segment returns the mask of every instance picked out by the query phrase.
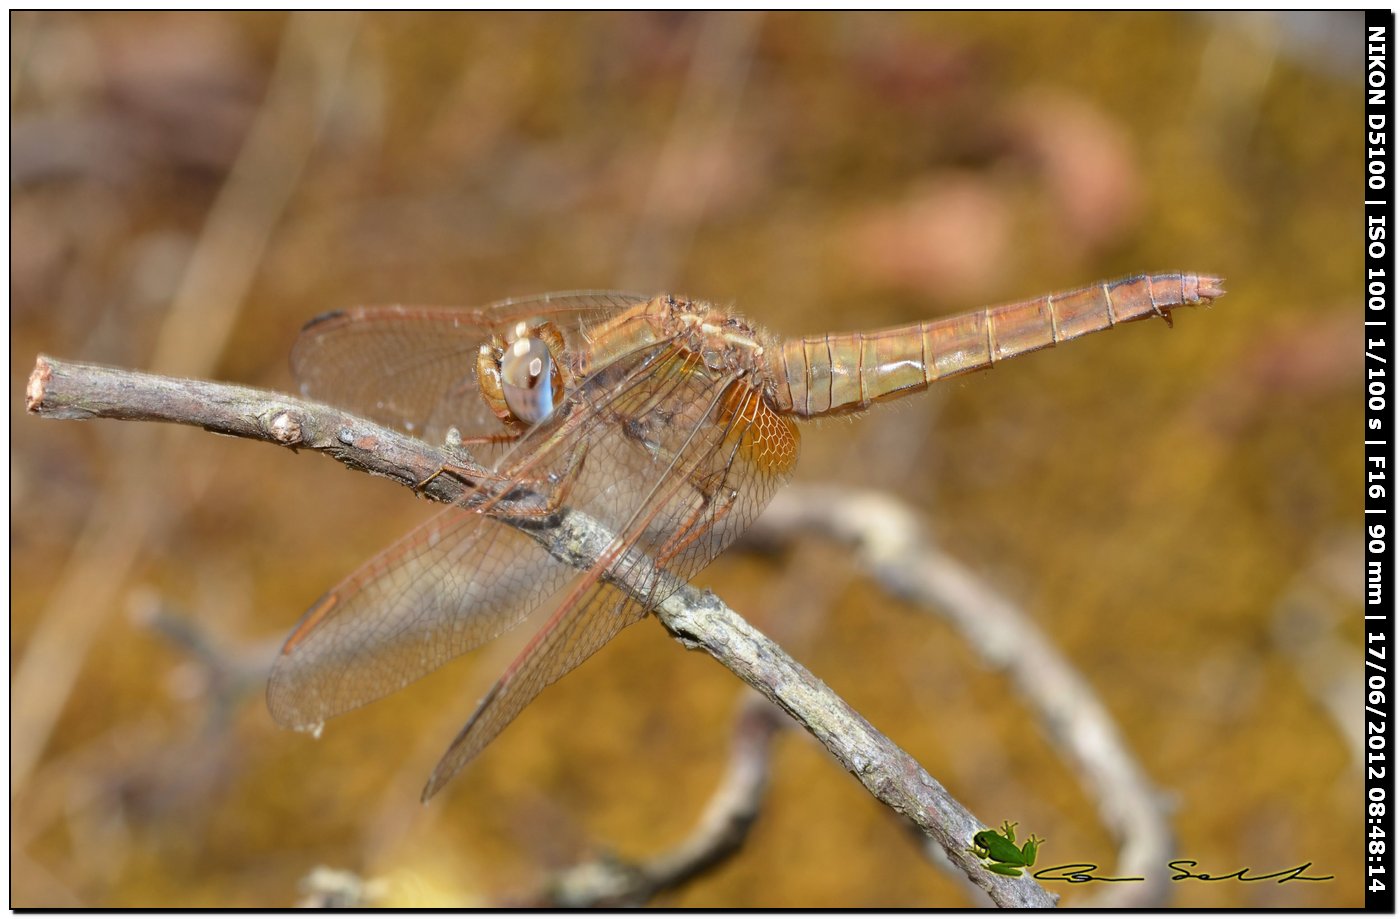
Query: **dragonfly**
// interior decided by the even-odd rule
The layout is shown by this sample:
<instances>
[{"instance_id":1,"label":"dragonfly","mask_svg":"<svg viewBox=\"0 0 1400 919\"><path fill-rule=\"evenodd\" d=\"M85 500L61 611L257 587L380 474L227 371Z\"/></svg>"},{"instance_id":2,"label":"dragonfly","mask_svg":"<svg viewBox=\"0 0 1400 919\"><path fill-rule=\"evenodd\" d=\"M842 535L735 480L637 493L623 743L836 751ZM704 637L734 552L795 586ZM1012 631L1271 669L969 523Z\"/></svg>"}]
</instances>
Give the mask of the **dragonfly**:
<instances>
[{"instance_id":1,"label":"dragonfly","mask_svg":"<svg viewBox=\"0 0 1400 919\"><path fill-rule=\"evenodd\" d=\"M536 697L707 565L748 527L792 471L799 453L798 420L857 412L947 379L1120 324L1157 317L1171 323L1174 308L1210 303L1225 293L1217 276L1175 272L1139 275L960 315L881 330L778 339L730 312L683 297L585 291L506 301L475 310L407 306L366 307L324 314L305 325L293 349L292 364L303 393L432 442L446 443L477 471L464 496L354 571L311 606L283 644L269 679L268 706L279 725L316 732L327 719L394 692L541 611L544 622L485 696L435 768L422 794L425 802L444 786ZM610 530L612 540L594 563L582 571L553 557L517 527L521 494L533 495L540 516L566 508L586 514ZM627 594L611 583L631 574Z\"/></svg>"}]
</instances>

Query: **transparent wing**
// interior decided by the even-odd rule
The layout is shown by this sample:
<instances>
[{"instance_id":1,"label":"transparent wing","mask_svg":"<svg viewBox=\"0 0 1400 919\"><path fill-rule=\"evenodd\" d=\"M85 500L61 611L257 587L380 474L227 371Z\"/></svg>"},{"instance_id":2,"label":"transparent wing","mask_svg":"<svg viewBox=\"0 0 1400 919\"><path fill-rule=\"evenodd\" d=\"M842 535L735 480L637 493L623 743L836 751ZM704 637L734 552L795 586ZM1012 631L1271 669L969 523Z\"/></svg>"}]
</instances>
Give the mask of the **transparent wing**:
<instances>
[{"instance_id":1,"label":"transparent wing","mask_svg":"<svg viewBox=\"0 0 1400 919\"><path fill-rule=\"evenodd\" d=\"M625 409L630 423L600 432L591 441L586 467L603 457L602 472L582 502L596 519L608 520L616 536L593 568L579 577L570 593L486 697L440 761L423 793L425 800L433 795L509 724L538 693L588 658L622 629L639 620L674 587L700 570L750 524L790 472L798 451L797 431L789 419L774 414L748 384L711 373L685 352L674 351L652 369L652 381L668 381L662 387L636 387L610 403L616 409ZM628 500L620 496L625 477L655 484ZM642 599L624 594L605 581L604 577L627 580ZM654 476L637 478L637 466L653 466ZM659 428L650 423L662 418L670 420ZM610 478L614 487L597 487Z\"/></svg>"},{"instance_id":2,"label":"transparent wing","mask_svg":"<svg viewBox=\"0 0 1400 919\"><path fill-rule=\"evenodd\" d=\"M290 727L311 728L336 715L393 692L518 623L578 571L555 561L528 537L476 508L456 505L445 510L367 562L316 602L303 616L275 661L268 688L268 704L276 722ZM571 413L583 440L604 428L605 415L593 418L581 410ZM623 376L646 365L651 355L643 350L617 361ZM550 455L549 463L521 463L545 478L570 461ZM538 488L527 472L498 486L506 493L516 486ZM608 409L608 399L594 408Z\"/></svg>"},{"instance_id":3,"label":"transparent wing","mask_svg":"<svg viewBox=\"0 0 1400 919\"><path fill-rule=\"evenodd\" d=\"M476 711L436 766L422 794L422 801L431 798L514 719L541 691L582 663L623 629L645 617L647 607L627 600L608 584L594 580L572 605L561 607L535 636L505 674L480 702Z\"/></svg>"},{"instance_id":4,"label":"transparent wing","mask_svg":"<svg viewBox=\"0 0 1400 919\"><path fill-rule=\"evenodd\" d=\"M321 315L305 325L292 351L292 369L304 396L345 408L434 443L440 442L451 425L468 437L501 433L503 428L481 399L476 376L477 350L495 334L504 334L518 321L551 319L560 329L570 350L586 347L588 329L649 298L619 292L577 292L503 301L480 309L399 306L355 308Z\"/></svg>"},{"instance_id":5,"label":"transparent wing","mask_svg":"<svg viewBox=\"0 0 1400 919\"><path fill-rule=\"evenodd\" d=\"M313 605L290 635L275 662L268 686L268 705L277 723L307 730L336 715L389 694L514 626L577 572L549 558L525 535L487 516L453 506L440 513L350 575Z\"/></svg>"}]
</instances>

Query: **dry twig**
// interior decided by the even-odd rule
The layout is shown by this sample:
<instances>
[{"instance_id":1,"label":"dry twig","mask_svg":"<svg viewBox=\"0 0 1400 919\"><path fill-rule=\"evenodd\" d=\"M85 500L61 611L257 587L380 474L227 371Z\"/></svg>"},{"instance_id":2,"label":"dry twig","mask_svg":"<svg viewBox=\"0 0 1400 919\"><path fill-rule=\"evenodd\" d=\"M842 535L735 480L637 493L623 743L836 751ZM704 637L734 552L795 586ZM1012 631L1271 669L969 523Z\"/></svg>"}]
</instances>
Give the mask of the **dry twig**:
<instances>
[{"instance_id":1,"label":"dry twig","mask_svg":"<svg viewBox=\"0 0 1400 919\"><path fill-rule=\"evenodd\" d=\"M54 360L40 356L27 389L27 410L44 417L72 419L106 418L171 422L199 426L211 431L325 453L349 467L396 480L437 501L452 502L466 497L467 488L456 476L434 475L447 465L462 466L461 456L331 407L262 390ZM908 754L889 740L824 684L714 596L659 573L660 592L668 597L653 610L666 628L686 647L705 651L793 717L816 738L878 799L916 824L939 843L954 864L1001 906L1052 906L1056 900L1029 876L1008 877L985 871L967 848L973 834L985 827ZM530 516L512 520L510 512L540 499L528 495L497 503L497 514L565 563L587 570L608 548L613 534L586 515L566 508L549 517ZM636 586L657 575L642 559L621 575L605 574L617 588L641 596Z\"/></svg>"}]
</instances>

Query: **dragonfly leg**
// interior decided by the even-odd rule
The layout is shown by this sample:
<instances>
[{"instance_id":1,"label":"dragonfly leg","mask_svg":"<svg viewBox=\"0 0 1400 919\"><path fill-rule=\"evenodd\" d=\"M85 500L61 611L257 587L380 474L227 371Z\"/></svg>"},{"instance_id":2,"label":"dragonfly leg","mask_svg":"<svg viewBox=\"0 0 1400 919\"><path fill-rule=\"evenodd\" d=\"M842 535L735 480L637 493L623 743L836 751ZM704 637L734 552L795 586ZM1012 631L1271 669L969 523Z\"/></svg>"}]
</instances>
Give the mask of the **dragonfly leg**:
<instances>
[{"instance_id":1,"label":"dragonfly leg","mask_svg":"<svg viewBox=\"0 0 1400 919\"><path fill-rule=\"evenodd\" d=\"M445 474L457 479L465 485L474 490L479 488L485 479L492 478L483 468L477 465L462 465L451 463L445 463L428 476L415 484L412 489L415 493L420 495L427 486L440 476Z\"/></svg>"},{"instance_id":2,"label":"dragonfly leg","mask_svg":"<svg viewBox=\"0 0 1400 919\"><path fill-rule=\"evenodd\" d=\"M555 514L566 502L579 478L586 451L576 447L568 456L564 472L544 476L506 475L492 475L497 482L507 486L475 508L478 512L487 513L492 511L511 494L522 489L537 496L540 500L529 502L516 502L502 515L517 518L544 518Z\"/></svg>"},{"instance_id":3,"label":"dragonfly leg","mask_svg":"<svg viewBox=\"0 0 1400 919\"><path fill-rule=\"evenodd\" d=\"M565 472L558 476L554 481L546 496L546 514L552 514L565 504L572 492L573 487L579 479L582 470L586 452L576 448L569 457Z\"/></svg>"},{"instance_id":4,"label":"dragonfly leg","mask_svg":"<svg viewBox=\"0 0 1400 919\"><path fill-rule=\"evenodd\" d=\"M520 433L514 432L504 432L495 434L479 435L464 438L456 427L450 427L447 432L444 445L449 451L470 457L470 452L465 448L469 445L485 445L496 446L513 443L521 437Z\"/></svg>"},{"instance_id":5,"label":"dragonfly leg","mask_svg":"<svg viewBox=\"0 0 1400 919\"><path fill-rule=\"evenodd\" d=\"M565 505L571 495L574 486L580 478L586 453L583 449L577 448L571 450L566 462L565 471L559 474L552 474L543 479L532 480L545 487L540 489L544 498L542 505L520 516L550 517Z\"/></svg>"},{"instance_id":6,"label":"dragonfly leg","mask_svg":"<svg viewBox=\"0 0 1400 919\"><path fill-rule=\"evenodd\" d=\"M441 475L448 474L475 490L483 481L497 478L478 462L466 446L471 445L482 445L497 446L515 441L520 435L512 433L481 435L463 438L458 430L454 427L448 429L444 445L449 451L462 459L462 463L445 463L434 472L414 485L411 489L418 495L433 481Z\"/></svg>"},{"instance_id":7,"label":"dragonfly leg","mask_svg":"<svg viewBox=\"0 0 1400 919\"><path fill-rule=\"evenodd\" d=\"M699 501L678 531L657 552L656 565L664 565L684 551L698 539L709 531L731 511L737 498L737 492L732 489L725 489L723 485L724 470L709 478L718 480L713 482L695 482L699 495Z\"/></svg>"}]
</instances>

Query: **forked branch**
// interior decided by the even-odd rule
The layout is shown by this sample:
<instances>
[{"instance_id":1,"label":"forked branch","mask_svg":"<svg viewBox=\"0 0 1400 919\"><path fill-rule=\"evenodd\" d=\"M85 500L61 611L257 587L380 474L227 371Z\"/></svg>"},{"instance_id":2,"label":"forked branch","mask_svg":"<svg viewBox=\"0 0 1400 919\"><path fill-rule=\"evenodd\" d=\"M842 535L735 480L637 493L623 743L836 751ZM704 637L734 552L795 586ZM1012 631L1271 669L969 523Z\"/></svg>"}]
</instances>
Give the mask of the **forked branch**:
<instances>
[{"instance_id":1,"label":"forked branch","mask_svg":"<svg viewBox=\"0 0 1400 919\"><path fill-rule=\"evenodd\" d=\"M108 418L188 424L215 432L324 453L353 469L391 478L438 502L454 502L466 496L468 486L455 475L434 475L446 466L462 467L462 456L335 408L263 390L63 361L39 356L27 390L27 411L44 417L70 419ZM705 651L793 717L837 758L877 799L915 823L941 846L951 861L1000 906L1050 907L1056 900L1027 875L1009 878L985 870L968 850L969 840L984 826L910 756L872 726L833 691L713 595L679 583L674 592L653 610L666 628L686 647ZM576 567L589 568L609 546L613 535L594 519L566 508L543 520L537 515L510 519L511 503L498 501L493 514L530 536L557 559ZM627 565L628 575L611 580L619 589L636 593L635 585L651 583L644 565Z\"/></svg>"}]
</instances>

